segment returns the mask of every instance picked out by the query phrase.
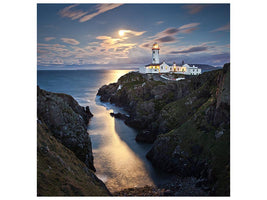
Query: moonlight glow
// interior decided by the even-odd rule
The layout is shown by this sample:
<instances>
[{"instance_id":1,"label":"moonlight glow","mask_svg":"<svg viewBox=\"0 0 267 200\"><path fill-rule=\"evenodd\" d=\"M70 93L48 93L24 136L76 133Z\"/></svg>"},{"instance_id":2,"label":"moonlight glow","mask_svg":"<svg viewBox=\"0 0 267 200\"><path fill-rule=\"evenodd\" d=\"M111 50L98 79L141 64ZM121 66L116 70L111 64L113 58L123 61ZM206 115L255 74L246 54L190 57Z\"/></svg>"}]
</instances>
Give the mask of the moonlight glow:
<instances>
[{"instance_id":1,"label":"moonlight glow","mask_svg":"<svg viewBox=\"0 0 267 200\"><path fill-rule=\"evenodd\" d=\"M126 31L123 30L119 30L118 34L119 32L119 36L124 36L124 32Z\"/></svg>"}]
</instances>

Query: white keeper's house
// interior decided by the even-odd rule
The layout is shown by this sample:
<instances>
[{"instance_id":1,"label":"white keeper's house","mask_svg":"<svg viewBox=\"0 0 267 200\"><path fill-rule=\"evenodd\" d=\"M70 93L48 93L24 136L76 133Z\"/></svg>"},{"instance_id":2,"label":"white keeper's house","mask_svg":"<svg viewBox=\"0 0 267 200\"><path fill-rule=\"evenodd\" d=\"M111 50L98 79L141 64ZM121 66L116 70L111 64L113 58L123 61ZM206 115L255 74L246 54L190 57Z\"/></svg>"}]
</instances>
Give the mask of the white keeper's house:
<instances>
[{"instance_id":1,"label":"white keeper's house","mask_svg":"<svg viewBox=\"0 0 267 200\"><path fill-rule=\"evenodd\" d=\"M145 66L143 66L139 68L139 72L144 74L149 73L170 73L190 75L197 75L201 74L201 69L197 67L188 65L189 64L184 64L181 66L176 65L175 61L172 65L168 64L165 62L164 61L160 63L159 56L159 51L160 49L158 44L156 43L154 43L152 47L152 63Z\"/></svg>"}]
</instances>

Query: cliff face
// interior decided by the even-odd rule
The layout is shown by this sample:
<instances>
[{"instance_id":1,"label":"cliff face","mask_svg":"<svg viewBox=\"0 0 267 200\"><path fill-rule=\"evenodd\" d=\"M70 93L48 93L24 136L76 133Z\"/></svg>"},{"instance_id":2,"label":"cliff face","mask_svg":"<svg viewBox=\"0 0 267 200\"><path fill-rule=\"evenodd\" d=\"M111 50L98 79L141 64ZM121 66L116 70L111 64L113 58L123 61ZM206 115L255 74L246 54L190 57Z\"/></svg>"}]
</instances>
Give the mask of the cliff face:
<instances>
[{"instance_id":1,"label":"cliff face","mask_svg":"<svg viewBox=\"0 0 267 200\"><path fill-rule=\"evenodd\" d=\"M223 69L207 72L197 76L189 76L184 80L176 82L160 81L157 76L145 75L133 72L125 75L119 79L117 83L110 84L99 89L98 95L100 95L102 101L107 101L123 107L128 110L131 116L124 123L144 131L137 136L138 140L149 142L154 142L152 149L148 152L147 156L152 162L156 166L166 171L178 174L181 176L194 176L202 180L199 185L209 191L213 195L229 195L230 191L230 87L230 64L225 64Z\"/></svg>"},{"instance_id":2,"label":"cliff face","mask_svg":"<svg viewBox=\"0 0 267 200\"><path fill-rule=\"evenodd\" d=\"M93 157L90 137L87 132L87 125L92 115L88 107L85 108L80 106L70 95L48 92L37 87L37 115L38 117L37 130L37 192L38 196L84 196L82 195L96 196L111 195L102 181L97 178L94 173L95 169L93 165Z\"/></svg>"},{"instance_id":3,"label":"cliff face","mask_svg":"<svg viewBox=\"0 0 267 200\"><path fill-rule=\"evenodd\" d=\"M37 124L37 195L40 196L105 196L110 194L103 182L96 177L92 170L88 169L86 165L78 159L74 153L59 142L53 135L48 128L44 123L39 121Z\"/></svg>"},{"instance_id":4,"label":"cliff face","mask_svg":"<svg viewBox=\"0 0 267 200\"><path fill-rule=\"evenodd\" d=\"M93 157L90 137L87 132L87 126L89 119L92 115L89 109L89 107L85 108L81 107L70 95L48 92L43 90L38 87L37 92L37 115L38 119L45 123L51 131L56 139L65 146L75 153L75 155L91 169L95 171L93 164Z\"/></svg>"}]
</instances>

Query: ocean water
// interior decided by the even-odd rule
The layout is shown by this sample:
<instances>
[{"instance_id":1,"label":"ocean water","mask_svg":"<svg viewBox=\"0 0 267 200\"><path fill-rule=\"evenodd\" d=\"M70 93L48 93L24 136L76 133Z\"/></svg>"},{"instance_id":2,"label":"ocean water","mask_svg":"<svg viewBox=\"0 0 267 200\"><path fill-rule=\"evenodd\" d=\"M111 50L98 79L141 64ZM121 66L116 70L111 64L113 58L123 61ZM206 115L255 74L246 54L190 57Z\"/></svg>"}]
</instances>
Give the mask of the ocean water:
<instances>
[{"instance_id":1,"label":"ocean water","mask_svg":"<svg viewBox=\"0 0 267 200\"><path fill-rule=\"evenodd\" d=\"M64 93L72 95L78 102L82 106L89 106L93 115L88 126L88 132L91 138L94 157L94 163L96 170L96 174L106 185L111 192L117 191L125 188L134 187L139 187L147 185L155 185L167 182L171 176L155 169L145 156L151 147L151 144L137 143L135 139L137 131L125 125L123 121L110 116L110 112L121 112L126 114L122 109L108 103L102 103L96 95L98 90L102 85L111 83L117 81L119 77L129 72L130 70L53 70L49 71L37 71L37 84L43 89L48 91Z\"/></svg>"}]
</instances>

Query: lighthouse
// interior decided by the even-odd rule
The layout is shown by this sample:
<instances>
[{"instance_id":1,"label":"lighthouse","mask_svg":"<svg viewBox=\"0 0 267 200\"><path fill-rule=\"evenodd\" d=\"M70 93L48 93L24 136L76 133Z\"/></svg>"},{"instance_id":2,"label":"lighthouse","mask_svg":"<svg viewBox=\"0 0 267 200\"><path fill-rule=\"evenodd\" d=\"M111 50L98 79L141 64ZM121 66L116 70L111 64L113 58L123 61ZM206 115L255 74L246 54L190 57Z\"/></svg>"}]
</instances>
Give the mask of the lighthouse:
<instances>
[{"instance_id":1,"label":"lighthouse","mask_svg":"<svg viewBox=\"0 0 267 200\"><path fill-rule=\"evenodd\" d=\"M159 51L160 49L157 43L155 42L152 47L152 64L159 64Z\"/></svg>"},{"instance_id":2,"label":"lighthouse","mask_svg":"<svg viewBox=\"0 0 267 200\"><path fill-rule=\"evenodd\" d=\"M184 64L184 61L182 66L178 66L175 62L172 64L168 64L164 61L160 63L159 56L159 49L160 51L159 45L155 42L152 47L152 63L148 64L144 66L140 66L139 68L139 72L143 74L152 74L156 73L158 74L171 73L189 75L197 75L201 74L201 68L199 68L193 65L193 66L188 65L190 64ZM182 79L175 79L177 81ZM163 78L163 79L167 79L166 78L167 77ZM171 80L173 79L168 79L166 80Z\"/></svg>"}]
</instances>

